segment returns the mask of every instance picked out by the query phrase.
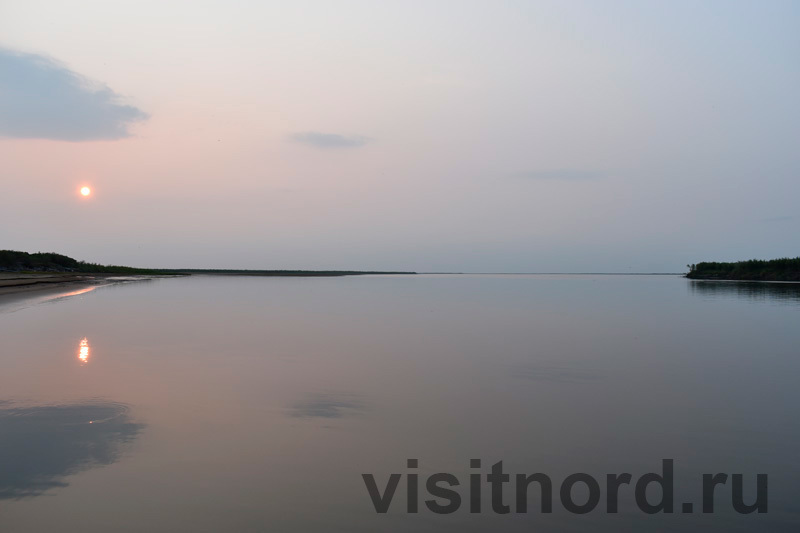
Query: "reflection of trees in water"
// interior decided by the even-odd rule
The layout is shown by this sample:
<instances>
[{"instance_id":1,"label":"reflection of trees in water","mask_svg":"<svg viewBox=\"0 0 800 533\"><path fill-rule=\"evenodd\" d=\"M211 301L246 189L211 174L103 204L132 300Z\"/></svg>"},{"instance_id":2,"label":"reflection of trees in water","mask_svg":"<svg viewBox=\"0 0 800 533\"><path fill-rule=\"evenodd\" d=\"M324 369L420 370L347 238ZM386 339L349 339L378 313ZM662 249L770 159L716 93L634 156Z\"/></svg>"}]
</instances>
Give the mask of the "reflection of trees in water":
<instances>
[{"instance_id":1,"label":"reflection of trees in water","mask_svg":"<svg viewBox=\"0 0 800 533\"><path fill-rule=\"evenodd\" d=\"M121 445L133 441L142 429L144 425L132 422L125 405L113 403L94 403L30 407L15 407L9 402L0 403L0 499L15 499L40 495L49 489L69 485L63 480L68 476L96 466L108 465L118 460L121 455Z\"/></svg>"},{"instance_id":2,"label":"reflection of trees in water","mask_svg":"<svg viewBox=\"0 0 800 533\"><path fill-rule=\"evenodd\" d=\"M787 304L794 303L800 303L800 283L764 283L733 281L707 281L691 280L689 284L691 292L701 296L715 298L744 298L754 300L782 302Z\"/></svg>"}]
</instances>

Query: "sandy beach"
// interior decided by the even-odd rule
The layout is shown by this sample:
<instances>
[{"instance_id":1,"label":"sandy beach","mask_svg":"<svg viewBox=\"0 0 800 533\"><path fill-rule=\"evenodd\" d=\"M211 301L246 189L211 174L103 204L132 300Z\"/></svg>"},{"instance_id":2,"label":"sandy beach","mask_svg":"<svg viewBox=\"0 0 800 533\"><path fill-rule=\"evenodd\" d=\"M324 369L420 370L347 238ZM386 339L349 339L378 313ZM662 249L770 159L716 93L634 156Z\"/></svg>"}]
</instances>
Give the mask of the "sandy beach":
<instances>
[{"instance_id":1,"label":"sandy beach","mask_svg":"<svg viewBox=\"0 0 800 533\"><path fill-rule=\"evenodd\" d=\"M90 285L98 282L98 278L102 278L104 276L93 274L49 273L11 273L0 273L0 298L6 295L27 292L58 288L65 286Z\"/></svg>"},{"instance_id":2,"label":"sandy beach","mask_svg":"<svg viewBox=\"0 0 800 533\"><path fill-rule=\"evenodd\" d=\"M8 272L0 274L0 301L5 301L11 298L25 297L32 293L38 294L61 290L65 288L74 289L110 283L123 280L128 281L135 278L147 279L153 276L121 276L114 274L104 274L100 273L84 274L51 272L43 273L23 273Z\"/></svg>"}]
</instances>

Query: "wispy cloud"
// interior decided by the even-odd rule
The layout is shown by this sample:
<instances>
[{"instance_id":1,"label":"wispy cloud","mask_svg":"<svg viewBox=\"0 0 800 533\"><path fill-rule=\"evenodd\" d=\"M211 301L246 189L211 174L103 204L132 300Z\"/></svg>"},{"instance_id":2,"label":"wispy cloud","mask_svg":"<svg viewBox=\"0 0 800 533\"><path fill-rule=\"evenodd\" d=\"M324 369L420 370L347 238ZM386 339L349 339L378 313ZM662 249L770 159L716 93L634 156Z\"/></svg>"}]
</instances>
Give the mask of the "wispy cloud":
<instances>
[{"instance_id":1,"label":"wispy cloud","mask_svg":"<svg viewBox=\"0 0 800 533\"><path fill-rule=\"evenodd\" d=\"M72 71L52 58L0 48L0 137L49 139L71 141L81 141L124 138L130 136L128 128L131 123L146 119L148 115L136 107L121 103L121 97L104 84L92 81Z\"/></svg>"},{"instance_id":2,"label":"wispy cloud","mask_svg":"<svg viewBox=\"0 0 800 533\"><path fill-rule=\"evenodd\" d=\"M758 219L760 220L757 221L762 222L771 223L776 222L780 223L781 222L787 222L795 220L799 218L798 216L787 215L785 216L778 216Z\"/></svg>"},{"instance_id":3,"label":"wispy cloud","mask_svg":"<svg viewBox=\"0 0 800 533\"><path fill-rule=\"evenodd\" d=\"M592 181L605 178L605 174L598 172L573 169L555 169L551 170L541 170L522 172L513 175L519 178L536 180L571 181Z\"/></svg>"},{"instance_id":4,"label":"wispy cloud","mask_svg":"<svg viewBox=\"0 0 800 533\"><path fill-rule=\"evenodd\" d=\"M339 418L354 414L364 408L362 402L351 395L335 394L329 393L321 394L311 394L306 400L305 400L294 405L290 412L290 416L298 418Z\"/></svg>"},{"instance_id":5,"label":"wispy cloud","mask_svg":"<svg viewBox=\"0 0 800 533\"><path fill-rule=\"evenodd\" d=\"M350 148L363 146L371 140L367 137L355 135L351 136L330 133L310 132L299 132L291 136L292 140L298 142L317 148L331 149L332 148Z\"/></svg>"}]
</instances>

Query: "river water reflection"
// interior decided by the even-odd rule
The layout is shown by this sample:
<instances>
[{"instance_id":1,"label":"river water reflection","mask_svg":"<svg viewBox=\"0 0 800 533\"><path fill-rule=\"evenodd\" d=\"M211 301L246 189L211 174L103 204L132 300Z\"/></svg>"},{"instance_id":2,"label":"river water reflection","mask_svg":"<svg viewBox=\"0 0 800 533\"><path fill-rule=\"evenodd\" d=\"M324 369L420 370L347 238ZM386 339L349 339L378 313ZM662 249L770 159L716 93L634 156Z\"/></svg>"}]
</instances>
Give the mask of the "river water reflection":
<instances>
[{"instance_id":1,"label":"river water reflection","mask_svg":"<svg viewBox=\"0 0 800 533\"><path fill-rule=\"evenodd\" d=\"M800 440L800 357L800 300L796 286L694 282L676 276L424 275L321 278L190 277L108 286L63 298L0 307L0 531L26 532L407 531L797 531L800 524L800 462L795 451ZM420 475L420 502L430 498L423 481L437 471L457 475L464 502L473 458L482 458L484 475L499 460L509 474L544 472L557 484L553 513L541 514L533 496L528 514L493 514L488 485L484 485L484 512L470 515L466 502L457 513L436 516L421 502L418 514L406 513L406 473ZM632 488L621 488L619 514L606 514L605 502L589 515L568 514L558 502L557 485L569 474L586 471L605 485L605 474L658 472L663 458L674 458L676 513L647 516L635 507ZM699 513L702 473L743 473L747 502L755 497L755 474L769 473L769 513L741 515L730 511L730 486L719 487L718 513ZM361 474L373 474L382 491L393 472L404 475L387 514L376 514ZM683 515L680 503L694 501L696 512ZM407 459L419 460L413 473ZM513 509L513 491L504 496Z\"/></svg>"}]
</instances>

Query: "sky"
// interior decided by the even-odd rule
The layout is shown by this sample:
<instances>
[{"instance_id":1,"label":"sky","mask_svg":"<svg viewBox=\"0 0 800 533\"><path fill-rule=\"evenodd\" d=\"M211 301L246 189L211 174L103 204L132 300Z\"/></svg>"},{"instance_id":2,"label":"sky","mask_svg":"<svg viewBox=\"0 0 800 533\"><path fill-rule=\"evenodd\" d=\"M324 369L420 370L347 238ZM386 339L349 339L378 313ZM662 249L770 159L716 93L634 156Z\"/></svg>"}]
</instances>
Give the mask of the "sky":
<instances>
[{"instance_id":1,"label":"sky","mask_svg":"<svg viewBox=\"0 0 800 533\"><path fill-rule=\"evenodd\" d=\"M690 262L800 256L800 2L792 1L590 1L217 2L0 0L0 249L54 251L92 262L163 268L348 269L479 272L682 272ZM88 199L78 193L83 185L93 189Z\"/></svg>"}]
</instances>

